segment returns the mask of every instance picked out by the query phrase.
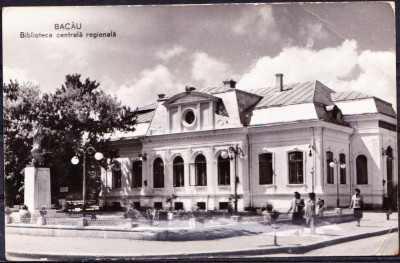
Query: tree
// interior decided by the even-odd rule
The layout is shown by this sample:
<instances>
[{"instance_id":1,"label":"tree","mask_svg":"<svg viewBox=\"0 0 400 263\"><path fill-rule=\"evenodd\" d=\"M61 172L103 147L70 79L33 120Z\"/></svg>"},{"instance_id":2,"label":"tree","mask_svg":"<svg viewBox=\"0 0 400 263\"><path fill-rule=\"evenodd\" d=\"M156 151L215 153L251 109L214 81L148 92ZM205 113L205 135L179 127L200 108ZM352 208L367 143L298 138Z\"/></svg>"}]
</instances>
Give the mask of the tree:
<instances>
[{"instance_id":1,"label":"tree","mask_svg":"<svg viewBox=\"0 0 400 263\"><path fill-rule=\"evenodd\" d=\"M4 167L5 189L5 199L7 206L15 203L22 204L23 200L23 178L23 169L27 163L31 160L30 151L32 146L33 138L32 128L38 116L38 106L40 102L39 96L40 92L39 88L30 83L20 86L18 82L11 81L8 85L3 85L3 121L4 143Z\"/></svg>"},{"instance_id":2,"label":"tree","mask_svg":"<svg viewBox=\"0 0 400 263\"><path fill-rule=\"evenodd\" d=\"M46 151L44 157L46 164L51 168L51 183L52 197L57 198L60 186L68 186L71 192L79 192L82 186L82 166L73 166L70 161L79 148L90 146L103 153L106 158L99 164L106 166L107 159L115 160L119 153L111 147L110 140L105 138L107 134L112 134L115 130L126 131L133 131L136 121L135 112L128 107L123 106L114 98L100 90L98 82L86 79L83 83L80 79L80 74L66 75L66 82L52 94L44 94L40 96L39 88L27 87L20 87L17 82L2 86L5 91L3 96L5 101L10 105L6 107L6 102L4 110L9 116L9 121L5 131L6 144L13 146L9 156L5 156L9 162L12 153L18 156L14 165L8 165L13 178L10 182L20 185L19 196L14 202L20 202L23 182L21 175L15 176L15 166L24 166L20 159L29 156L32 140L32 130L34 126L40 125L43 129L44 135L42 146ZM95 198L100 190L99 165L90 158L87 158L87 177L88 193L94 193ZM19 119L26 120L26 131L28 135L22 138L20 142L25 144L24 153L17 153L13 133L17 135L25 133L17 126L22 124ZM24 102L18 108L8 102L22 101ZM25 89L32 90L30 99L25 97L30 93Z\"/></svg>"}]
</instances>

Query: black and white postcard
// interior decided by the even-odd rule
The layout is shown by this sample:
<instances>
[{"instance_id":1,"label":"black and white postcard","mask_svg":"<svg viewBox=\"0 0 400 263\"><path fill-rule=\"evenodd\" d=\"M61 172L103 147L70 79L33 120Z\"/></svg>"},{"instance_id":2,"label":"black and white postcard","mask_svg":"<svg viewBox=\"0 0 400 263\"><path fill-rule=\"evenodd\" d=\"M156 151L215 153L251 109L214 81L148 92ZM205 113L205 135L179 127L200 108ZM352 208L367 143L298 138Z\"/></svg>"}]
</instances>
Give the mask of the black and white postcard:
<instances>
[{"instance_id":1,"label":"black and white postcard","mask_svg":"<svg viewBox=\"0 0 400 263\"><path fill-rule=\"evenodd\" d=\"M399 249L398 222L398 167L395 18L394 1L383 2L171 5L6 7L2 11L5 225L6 256L8 260L173 259L212 259L339 256L397 256Z\"/></svg>"}]
</instances>

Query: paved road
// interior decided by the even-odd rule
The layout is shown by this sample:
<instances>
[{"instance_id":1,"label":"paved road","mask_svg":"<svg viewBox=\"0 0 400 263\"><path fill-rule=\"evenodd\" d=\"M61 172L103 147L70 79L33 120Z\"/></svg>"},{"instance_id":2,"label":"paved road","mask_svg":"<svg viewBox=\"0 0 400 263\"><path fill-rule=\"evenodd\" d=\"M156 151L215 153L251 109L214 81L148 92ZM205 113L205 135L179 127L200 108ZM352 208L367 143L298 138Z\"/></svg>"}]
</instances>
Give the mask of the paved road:
<instances>
[{"instance_id":1,"label":"paved road","mask_svg":"<svg viewBox=\"0 0 400 263\"><path fill-rule=\"evenodd\" d=\"M348 242L323 248L314 250L310 252L302 254L275 254L241 257L244 258L252 258L275 257L293 257L300 256L304 257L325 256L335 256L339 255L344 256L351 256L355 255L362 256L386 256L397 255L399 251L398 233L391 233L391 234L357 240L357 241ZM31 261L32 259L28 258L12 257L8 257L9 260L14 261ZM343 249L345 248L352 248L350 249Z\"/></svg>"},{"instance_id":2,"label":"paved road","mask_svg":"<svg viewBox=\"0 0 400 263\"><path fill-rule=\"evenodd\" d=\"M281 225L277 231L279 247L273 246L273 234L268 231L258 235L240 236L223 239L191 241L177 241L171 242L122 239L107 239L83 237L56 237L30 236L8 233L6 228L6 251L17 253L22 257L28 253L62 257L76 255L84 257L119 257L123 258L130 257L136 258L144 256L149 257L169 258L199 256L213 256L218 257L223 252L233 256L235 251L255 251L246 255L267 254L275 256L312 256L345 255L375 255L392 255L394 251L398 250L398 234L387 234L388 229L398 228L397 213L388 221L384 220L385 216L381 213L365 213L360 228L353 222L326 225L317 228L317 235L311 235L308 228L301 235L295 235L295 229ZM378 237L370 239L361 239L359 237L370 238L369 233L378 232L382 234ZM290 255L282 254L285 250L275 248L286 248L295 249ZM307 247L323 243L330 246L321 249L322 246L313 247L313 252ZM256 224L248 224L246 230L251 231L250 227L267 228ZM229 226L230 228L247 226L243 224ZM341 245L335 245L340 242L331 242L342 238ZM356 241L346 242L352 240Z\"/></svg>"},{"instance_id":3,"label":"paved road","mask_svg":"<svg viewBox=\"0 0 400 263\"><path fill-rule=\"evenodd\" d=\"M312 257L316 256L320 257L327 256L355 256L353 255L362 256L388 256L397 255L399 252L399 245L398 232L390 234L368 238L347 242L318 249L302 254L276 254L253 256L249 256L249 258L274 257Z\"/></svg>"},{"instance_id":4,"label":"paved road","mask_svg":"<svg viewBox=\"0 0 400 263\"><path fill-rule=\"evenodd\" d=\"M359 255L360 256L386 256L397 255L399 246L398 241L398 233L394 233L386 235L379 236L345 243L331 246L324 248L315 250L305 254L305 256L335 256L339 254L343 256Z\"/></svg>"}]
</instances>

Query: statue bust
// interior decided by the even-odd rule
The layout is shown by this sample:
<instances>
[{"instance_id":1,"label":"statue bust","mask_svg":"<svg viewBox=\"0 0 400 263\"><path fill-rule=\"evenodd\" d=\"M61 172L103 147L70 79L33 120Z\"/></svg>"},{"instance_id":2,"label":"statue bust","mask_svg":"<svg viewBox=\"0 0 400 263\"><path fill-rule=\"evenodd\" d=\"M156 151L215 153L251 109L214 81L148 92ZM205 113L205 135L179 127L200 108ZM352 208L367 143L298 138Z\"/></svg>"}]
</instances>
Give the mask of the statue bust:
<instances>
[{"instance_id":1,"label":"statue bust","mask_svg":"<svg viewBox=\"0 0 400 263\"><path fill-rule=\"evenodd\" d=\"M31 151L32 159L32 164L37 165L43 165L43 160L41 143L43 138L44 137L43 132L41 125L40 125L34 130L33 141L33 146Z\"/></svg>"}]
</instances>

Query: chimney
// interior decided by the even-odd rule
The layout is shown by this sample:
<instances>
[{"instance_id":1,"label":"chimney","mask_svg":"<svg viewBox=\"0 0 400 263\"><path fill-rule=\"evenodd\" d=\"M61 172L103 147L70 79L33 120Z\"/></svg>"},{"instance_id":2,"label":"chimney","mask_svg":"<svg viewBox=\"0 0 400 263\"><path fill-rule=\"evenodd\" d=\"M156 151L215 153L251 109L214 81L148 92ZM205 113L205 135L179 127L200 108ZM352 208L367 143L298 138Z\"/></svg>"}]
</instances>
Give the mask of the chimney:
<instances>
[{"instance_id":1,"label":"chimney","mask_svg":"<svg viewBox=\"0 0 400 263\"><path fill-rule=\"evenodd\" d=\"M160 99L164 99L165 98L165 94L158 94L158 98Z\"/></svg>"},{"instance_id":2,"label":"chimney","mask_svg":"<svg viewBox=\"0 0 400 263\"><path fill-rule=\"evenodd\" d=\"M186 86L185 89L186 92L190 92L196 90L196 88L194 87Z\"/></svg>"},{"instance_id":3,"label":"chimney","mask_svg":"<svg viewBox=\"0 0 400 263\"><path fill-rule=\"evenodd\" d=\"M283 74L279 73L277 74L276 75L276 84L275 91L279 92L283 91Z\"/></svg>"},{"instance_id":4,"label":"chimney","mask_svg":"<svg viewBox=\"0 0 400 263\"><path fill-rule=\"evenodd\" d=\"M224 87L235 88L237 82L231 79L232 80L229 80L223 81Z\"/></svg>"}]
</instances>

